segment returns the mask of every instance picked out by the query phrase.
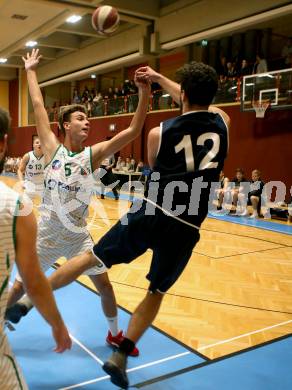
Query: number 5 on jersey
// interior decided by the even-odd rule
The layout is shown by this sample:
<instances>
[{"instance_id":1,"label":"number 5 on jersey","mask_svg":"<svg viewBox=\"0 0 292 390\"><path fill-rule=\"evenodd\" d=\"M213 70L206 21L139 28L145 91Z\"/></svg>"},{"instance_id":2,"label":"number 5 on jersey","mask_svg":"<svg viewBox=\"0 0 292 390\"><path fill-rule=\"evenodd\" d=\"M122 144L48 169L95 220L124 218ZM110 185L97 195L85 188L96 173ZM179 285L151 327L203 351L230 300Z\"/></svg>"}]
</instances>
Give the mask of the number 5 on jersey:
<instances>
[{"instance_id":1,"label":"number 5 on jersey","mask_svg":"<svg viewBox=\"0 0 292 390\"><path fill-rule=\"evenodd\" d=\"M65 176L67 177L71 175L71 163L66 163L64 167L65 169Z\"/></svg>"}]
</instances>

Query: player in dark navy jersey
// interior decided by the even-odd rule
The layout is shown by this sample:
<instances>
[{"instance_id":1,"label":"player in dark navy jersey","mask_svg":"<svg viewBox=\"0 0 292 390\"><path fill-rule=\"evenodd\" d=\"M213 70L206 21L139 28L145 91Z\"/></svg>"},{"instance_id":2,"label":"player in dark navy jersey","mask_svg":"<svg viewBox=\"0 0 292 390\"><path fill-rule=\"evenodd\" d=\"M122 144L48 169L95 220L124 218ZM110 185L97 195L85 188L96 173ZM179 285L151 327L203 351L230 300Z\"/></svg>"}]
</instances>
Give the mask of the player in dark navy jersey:
<instances>
[{"instance_id":1,"label":"player in dark navy jersey","mask_svg":"<svg viewBox=\"0 0 292 390\"><path fill-rule=\"evenodd\" d=\"M132 315L125 338L118 349L102 367L111 377L113 383L123 388L128 388L128 379L126 373L127 356L145 331L150 326L157 314L165 292L175 283L187 264L193 249L199 239L199 228L207 214L211 181L218 181L228 150L228 129L230 121L228 115L217 107L209 107L217 91L217 76L214 69L201 63L194 62L183 67L179 72L179 85L148 67L140 68L137 72L137 77L159 83L174 99L177 103L181 103L182 115L164 122L160 126L151 130L148 136L148 160L153 172L144 198L139 205L135 204L123 218L114 226L105 235L93 248L93 253L87 253L77 257L58 269L50 279L54 289L69 283L84 271L99 262L110 268L114 264L129 263L142 254L149 248L154 252L148 276L150 282L149 290Z\"/></svg>"}]
</instances>

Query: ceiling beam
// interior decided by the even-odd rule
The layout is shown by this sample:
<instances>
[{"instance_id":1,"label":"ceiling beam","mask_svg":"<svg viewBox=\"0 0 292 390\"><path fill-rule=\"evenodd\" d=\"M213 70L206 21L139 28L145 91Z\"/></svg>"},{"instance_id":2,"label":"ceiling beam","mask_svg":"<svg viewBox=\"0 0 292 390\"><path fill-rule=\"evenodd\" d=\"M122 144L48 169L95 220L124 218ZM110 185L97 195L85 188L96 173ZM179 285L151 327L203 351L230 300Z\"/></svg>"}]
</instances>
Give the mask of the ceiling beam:
<instances>
[{"instance_id":1,"label":"ceiling beam","mask_svg":"<svg viewBox=\"0 0 292 390\"><path fill-rule=\"evenodd\" d=\"M38 38L49 34L56 29L59 25L64 23L65 19L73 13L67 9L62 11L59 15L53 18L44 24L40 27L32 31L20 40L17 41L11 45L7 47L0 52L0 57L8 57L14 52L25 47L25 43L30 40L39 40Z\"/></svg>"},{"instance_id":2,"label":"ceiling beam","mask_svg":"<svg viewBox=\"0 0 292 390\"><path fill-rule=\"evenodd\" d=\"M38 46L53 48L69 50L78 50L80 46L81 41L79 37L75 35L60 33L56 32L44 38L42 38L38 40Z\"/></svg>"},{"instance_id":3,"label":"ceiling beam","mask_svg":"<svg viewBox=\"0 0 292 390\"><path fill-rule=\"evenodd\" d=\"M86 36L92 37L96 37L97 35L96 31L93 28L91 22L91 17L87 15L85 15L79 22L75 24L71 24L67 23L61 25L56 29L57 31L72 34Z\"/></svg>"},{"instance_id":4,"label":"ceiling beam","mask_svg":"<svg viewBox=\"0 0 292 390\"><path fill-rule=\"evenodd\" d=\"M23 62L21 58L15 57L9 57L6 63L2 64L0 64L0 69L1 67L6 68L22 68L23 66Z\"/></svg>"},{"instance_id":5,"label":"ceiling beam","mask_svg":"<svg viewBox=\"0 0 292 390\"><path fill-rule=\"evenodd\" d=\"M43 59L50 60L55 60L57 57L57 50L52 48L42 48L41 53ZM16 57L21 57L26 55L26 53L30 50L25 50L19 50L11 54L11 56Z\"/></svg>"}]
</instances>

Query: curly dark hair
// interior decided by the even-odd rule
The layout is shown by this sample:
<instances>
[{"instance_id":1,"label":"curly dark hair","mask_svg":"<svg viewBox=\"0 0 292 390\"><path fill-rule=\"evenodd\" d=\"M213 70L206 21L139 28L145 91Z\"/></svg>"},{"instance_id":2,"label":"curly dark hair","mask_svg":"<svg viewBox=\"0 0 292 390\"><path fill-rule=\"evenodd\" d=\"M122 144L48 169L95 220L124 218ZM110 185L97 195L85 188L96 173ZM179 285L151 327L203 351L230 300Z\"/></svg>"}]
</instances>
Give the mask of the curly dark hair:
<instances>
[{"instance_id":1,"label":"curly dark hair","mask_svg":"<svg viewBox=\"0 0 292 390\"><path fill-rule=\"evenodd\" d=\"M88 114L86 109L84 105L78 104L74 104L72 105L64 106L60 108L60 110L58 119L59 127L64 136L65 134L65 130L64 125L63 127L64 122L69 122L71 114L78 111L81 112L85 113L86 115Z\"/></svg>"},{"instance_id":2,"label":"curly dark hair","mask_svg":"<svg viewBox=\"0 0 292 390\"><path fill-rule=\"evenodd\" d=\"M191 105L195 105L194 104L202 106L210 105L217 91L218 85L218 81L217 74L214 68L210 66L203 63L193 61L192 63L186 64L178 70L176 74L177 80L180 84L182 89L185 93Z\"/></svg>"}]
</instances>

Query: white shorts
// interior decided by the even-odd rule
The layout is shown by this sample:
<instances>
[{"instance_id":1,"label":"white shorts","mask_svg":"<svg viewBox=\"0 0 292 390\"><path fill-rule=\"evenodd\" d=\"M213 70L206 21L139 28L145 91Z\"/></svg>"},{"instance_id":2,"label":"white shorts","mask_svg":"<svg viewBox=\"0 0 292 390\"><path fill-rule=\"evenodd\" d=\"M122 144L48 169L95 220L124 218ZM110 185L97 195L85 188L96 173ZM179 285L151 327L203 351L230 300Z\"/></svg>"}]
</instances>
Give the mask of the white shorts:
<instances>
[{"instance_id":1,"label":"white shorts","mask_svg":"<svg viewBox=\"0 0 292 390\"><path fill-rule=\"evenodd\" d=\"M39 226L37 241L37 252L42 270L46 272L59 258L64 257L68 260L87 251L92 251L94 243L87 229L85 227L82 233L74 233L63 227L48 225L49 226L44 228ZM98 275L107 272L107 268L103 263L102 265L93 267L84 272L85 275ZM17 272L16 279L19 281L23 281Z\"/></svg>"}]
</instances>

